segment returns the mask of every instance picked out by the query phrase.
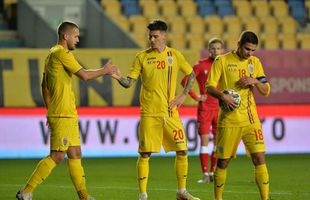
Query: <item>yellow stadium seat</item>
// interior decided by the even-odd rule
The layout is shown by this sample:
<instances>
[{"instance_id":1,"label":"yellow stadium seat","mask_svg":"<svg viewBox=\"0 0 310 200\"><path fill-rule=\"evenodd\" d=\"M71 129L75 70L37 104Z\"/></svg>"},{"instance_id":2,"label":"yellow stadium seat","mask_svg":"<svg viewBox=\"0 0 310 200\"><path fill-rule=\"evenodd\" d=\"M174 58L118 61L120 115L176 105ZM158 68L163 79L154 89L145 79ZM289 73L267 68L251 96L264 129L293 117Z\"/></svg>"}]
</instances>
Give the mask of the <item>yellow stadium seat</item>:
<instances>
[{"instance_id":1,"label":"yellow stadium seat","mask_svg":"<svg viewBox=\"0 0 310 200\"><path fill-rule=\"evenodd\" d=\"M188 18L187 19L187 25L189 28L190 33L195 34L201 34L205 33L205 24L203 20L200 16L194 16L196 17Z\"/></svg>"},{"instance_id":2,"label":"yellow stadium seat","mask_svg":"<svg viewBox=\"0 0 310 200\"><path fill-rule=\"evenodd\" d=\"M237 34L241 34L240 33L242 29L242 25L241 22L239 18L235 16L225 16L222 21L223 21L225 29L224 28L225 32L225 33L229 34L233 34L233 35Z\"/></svg>"},{"instance_id":3,"label":"yellow stadium seat","mask_svg":"<svg viewBox=\"0 0 310 200\"><path fill-rule=\"evenodd\" d=\"M180 16L179 16L172 18L168 18L168 22L170 26L168 27L170 27L170 31L173 35L174 33L179 34L184 34L186 31L186 24L184 18Z\"/></svg>"},{"instance_id":4,"label":"yellow stadium seat","mask_svg":"<svg viewBox=\"0 0 310 200\"><path fill-rule=\"evenodd\" d=\"M168 42L169 46L176 49L181 50L186 48L186 42L184 34L170 34L168 37Z\"/></svg>"},{"instance_id":5,"label":"yellow stadium seat","mask_svg":"<svg viewBox=\"0 0 310 200\"><path fill-rule=\"evenodd\" d=\"M197 11L196 4L193 0L181 0L180 2L179 0L178 6L181 14L184 18L196 16L197 15Z\"/></svg>"},{"instance_id":6,"label":"yellow stadium seat","mask_svg":"<svg viewBox=\"0 0 310 200\"><path fill-rule=\"evenodd\" d=\"M296 35L282 35L281 40L281 45L282 49L287 50L293 50L297 48L297 44Z\"/></svg>"},{"instance_id":7,"label":"yellow stadium seat","mask_svg":"<svg viewBox=\"0 0 310 200\"><path fill-rule=\"evenodd\" d=\"M267 1L259 0L254 0L251 2L252 8L253 6L254 12L256 17L261 18L269 17L270 15L270 10L269 5Z\"/></svg>"},{"instance_id":8,"label":"yellow stadium seat","mask_svg":"<svg viewBox=\"0 0 310 200\"><path fill-rule=\"evenodd\" d=\"M205 49L206 48L205 46L205 42L203 37L201 36L202 37L197 37L195 34L193 37L189 37L187 41L188 43L188 47L190 50L194 50L198 52Z\"/></svg>"},{"instance_id":9,"label":"yellow stadium seat","mask_svg":"<svg viewBox=\"0 0 310 200\"><path fill-rule=\"evenodd\" d=\"M257 34L260 35L261 33L261 25L259 20L255 17L251 17L247 18L243 18L243 24L244 30L248 30L252 31Z\"/></svg>"},{"instance_id":10,"label":"yellow stadium seat","mask_svg":"<svg viewBox=\"0 0 310 200\"><path fill-rule=\"evenodd\" d=\"M131 33L131 36L141 48L145 49L146 48L149 46L148 39L148 38L147 34L137 34Z\"/></svg>"},{"instance_id":11,"label":"yellow stadium seat","mask_svg":"<svg viewBox=\"0 0 310 200\"><path fill-rule=\"evenodd\" d=\"M297 28L298 24L297 24L296 20L289 16L285 18L281 18L279 22L280 22L281 32L281 33L286 34L291 34L289 35L296 34L297 30Z\"/></svg>"},{"instance_id":12,"label":"yellow stadium seat","mask_svg":"<svg viewBox=\"0 0 310 200\"><path fill-rule=\"evenodd\" d=\"M275 50L279 49L280 45L279 47L279 37L276 35L264 35L264 37L261 37L263 41L262 42L265 50L266 49L271 50Z\"/></svg>"},{"instance_id":13,"label":"yellow stadium seat","mask_svg":"<svg viewBox=\"0 0 310 200\"><path fill-rule=\"evenodd\" d=\"M130 27L130 24L128 19L124 16L116 16L118 17L113 17L112 20L125 31L128 32Z\"/></svg>"},{"instance_id":14,"label":"yellow stadium seat","mask_svg":"<svg viewBox=\"0 0 310 200\"><path fill-rule=\"evenodd\" d=\"M237 46L237 45L240 35L241 32L237 33L230 34L226 33L223 34L222 39L224 40L224 44L226 48L231 50L236 48Z\"/></svg>"},{"instance_id":15,"label":"yellow stadium seat","mask_svg":"<svg viewBox=\"0 0 310 200\"><path fill-rule=\"evenodd\" d=\"M121 6L118 0L111 0L109 1L101 1L101 5L106 14L111 17L116 17L121 15Z\"/></svg>"},{"instance_id":16,"label":"yellow stadium seat","mask_svg":"<svg viewBox=\"0 0 310 200\"><path fill-rule=\"evenodd\" d=\"M273 15L274 16L277 18L283 18L289 16L289 12L287 3L283 1L277 0L278 1L273 0L275 1L270 1L269 5L270 5Z\"/></svg>"},{"instance_id":17,"label":"yellow stadium seat","mask_svg":"<svg viewBox=\"0 0 310 200\"><path fill-rule=\"evenodd\" d=\"M146 18L144 16L140 15L133 15L129 17L130 27L130 31L134 34L136 34L143 35L147 33L147 26L148 22Z\"/></svg>"},{"instance_id":18,"label":"yellow stadium seat","mask_svg":"<svg viewBox=\"0 0 310 200\"><path fill-rule=\"evenodd\" d=\"M298 46L302 49L306 50L310 50L310 35L309 33L299 32L301 33L297 33Z\"/></svg>"},{"instance_id":19,"label":"yellow stadium seat","mask_svg":"<svg viewBox=\"0 0 310 200\"><path fill-rule=\"evenodd\" d=\"M245 0L237 0L239 1L234 1L233 4L235 11L236 15L241 18L245 17L249 17L253 16L253 11L249 1Z\"/></svg>"},{"instance_id":20,"label":"yellow stadium seat","mask_svg":"<svg viewBox=\"0 0 310 200\"><path fill-rule=\"evenodd\" d=\"M159 6L156 1L152 0L144 0L142 1L140 0L140 5L142 9L143 16L148 17L146 18L153 19L158 18L159 14Z\"/></svg>"},{"instance_id":21,"label":"yellow stadium seat","mask_svg":"<svg viewBox=\"0 0 310 200\"><path fill-rule=\"evenodd\" d=\"M213 16L206 16L204 19L204 20L207 30L205 34L205 39L209 39L213 37L221 37L223 32L223 23L220 17L215 15L211 15Z\"/></svg>"},{"instance_id":22,"label":"yellow stadium seat","mask_svg":"<svg viewBox=\"0 0 310 200\"><path fill-rule=\"evenodd\" d=\"M174 17L179 14L177 12L177 7L176 3L172 0L159 0L158 3L161 11L161 15L168 19L169 18Z\"/></svg>"},{"instance_id":23,"label":"yellow stadium seat","mask_svg":"<svg viewBox=\"0 0 310 200\"><path fill-rule=\"evenodd\" d=\"M270 35L274 35L278 34L279 30L279 26L277 20L273 17L265 17L267 18L262 18L261 21L263 28L263 34Z\"/></svg>"}]
</instances>

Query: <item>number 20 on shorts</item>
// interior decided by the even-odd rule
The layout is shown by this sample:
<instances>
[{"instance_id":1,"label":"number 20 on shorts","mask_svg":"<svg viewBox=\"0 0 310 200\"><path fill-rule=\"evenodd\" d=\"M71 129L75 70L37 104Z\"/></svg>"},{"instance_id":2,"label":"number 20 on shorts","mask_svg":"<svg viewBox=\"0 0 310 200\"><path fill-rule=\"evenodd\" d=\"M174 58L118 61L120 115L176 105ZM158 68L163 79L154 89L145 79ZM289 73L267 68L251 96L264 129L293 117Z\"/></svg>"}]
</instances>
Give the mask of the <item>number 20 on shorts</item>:
<instances>
[{"instance_id":1,"label":"number 20 on shorts","mask_svg":"<svg viewBox=\"0 0 310 200\"><path fill-rule=\"evenodd\" d=\"M174 139L175 141L179 140L183 140L184 139L184 135L183 130L179 129L180 130L173 130Z\"/></svg>"}]
</instances>

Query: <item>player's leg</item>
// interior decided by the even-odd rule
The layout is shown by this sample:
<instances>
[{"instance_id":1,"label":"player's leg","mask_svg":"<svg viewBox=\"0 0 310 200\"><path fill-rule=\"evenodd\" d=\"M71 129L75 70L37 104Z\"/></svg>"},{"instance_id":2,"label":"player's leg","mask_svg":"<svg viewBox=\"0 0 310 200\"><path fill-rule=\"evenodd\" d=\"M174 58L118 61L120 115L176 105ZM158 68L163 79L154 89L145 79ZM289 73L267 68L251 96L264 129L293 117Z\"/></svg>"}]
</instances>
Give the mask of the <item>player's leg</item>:
<instances>
[{"instance_id":1,"label":"player's leg","mask_svg":"<svg viewBox=\"0 0 310 200\"><path fill-rule=\"evenodd\" d=\"M27 194L31 194L37 186L43 182L49 175L56 165L60 163L64 158L65 152L67 150L68 146L67 139L66 141L67 136L63 134L64 132L64 125L62 120L58 118L48 118L48 122L50 131L51 132L50 139L50 144L51 150L50 155L42 159L38 164L36 168L23 189L20 190L16 196L18 199L22 199L22 196Z\"/></svg>"},{"instance_id":2,"label":"player's leg","mask_svg":"<svg viewBox=\"0 0 310 200\"><path fill-rule=\"evenodd\" d=\"M199 198L197 198L188 193L186 189L186 183L188 171L188 161L187 150L186 135L184 131L182 123L179 117L166 118L164 127L163 146L166 152L172 151L176 151L175 166L176 174L178 185L177 199L199 200Z\"/></svg>"},{"instance_id":3,"label":"player's leg","mask_svg":"<svg viewBox=\"0 0 310 200\"><path fill-rule=\"evenodd\" d=\"M216 137L217 127L218 115L218 111L212 111L213 113L213 117L211 125L212 125L213 144L213 147L211 155L211 165L209 173L209 177L211 182L213 182L214 177L214 173L217 163L217 159L215 155L216 145Z\"/></svg>"},{"instance_id":4,"label":"player's leg","mask_svg":"<svg viewBox=\"0 0 310 200\"><path fill-rule=\"evenodd\" d=\"M79 131L78 123L78 119L76 118L69 118L65 121L67 122L67 127L66 127L68 134L69 132L68 139L69 147L67 151L68 158L67 163L68 168L70 176L79 197L79 199L83 200L94 199L89 194L86 187L86 183L84 169L82 165L81 159L82 159L81 145Z\"/></svg>"},{"instance_id":5,"label":"player's leg","mask_svg":"<svg viewBox=\"0 0 310 200\"><path fill-rule=\"evenodd\" d=\"M255 125L249 127L246 133L243 137L243 141L245 145L251 156L255 169L255 176L256 182L260 192L261 198L263 200L267 200L269 197L269 176L267 168L265 161L265 145L264 138L261 126L260 124L253 124Z\"/></svg>"},{"instance_id":6,"label":"player's leg","mask_svg":"<svg viewBox=\"0 0 310 200\"><path fill-rule=\"evenodd\" d=\"M236 128L218 127L217 131L216 144L216 157L218 158L217 165L217 166L214 173L214 189L215 199L218 200L222 200L223 198L223 194L226 181L227 173L227 168L231 157L236 157L236 155L237 149L241 139L241 132L242 128Z\"/></svg>"},{"instance_id":7,"label":"player's leg","mask_svg":"<svg viewBox=\"0 0 310 200\"><path fill-rule=\"evenodd\" d=\"M198 183L205 183L209 182L209 167L208 169L209 161L209 153L208 149L209 137L211 122L211 113L208 111L204 111L198 110L198 119L197 117L198 125L198 133L200 137L200 145L201 143L200 149L200 153L199 155L202 172L203 174L202 179L198 180Z\"/></svg>"},{"instance_id":8,"label":"player's leg","mask_svg":"<svg viewBox=\"0 0 310 200\"><path fill-rule=\"evenodd\" d=\"M160 152L161 145L163 136L163 118L157 117L141 117L140 125L139 130L139 156L136 167L137 169L138 182L140 194L138 199L143 200L147 199L147 186L149 174L149 160L152 152Z\"/></svg>"}]
</instances>

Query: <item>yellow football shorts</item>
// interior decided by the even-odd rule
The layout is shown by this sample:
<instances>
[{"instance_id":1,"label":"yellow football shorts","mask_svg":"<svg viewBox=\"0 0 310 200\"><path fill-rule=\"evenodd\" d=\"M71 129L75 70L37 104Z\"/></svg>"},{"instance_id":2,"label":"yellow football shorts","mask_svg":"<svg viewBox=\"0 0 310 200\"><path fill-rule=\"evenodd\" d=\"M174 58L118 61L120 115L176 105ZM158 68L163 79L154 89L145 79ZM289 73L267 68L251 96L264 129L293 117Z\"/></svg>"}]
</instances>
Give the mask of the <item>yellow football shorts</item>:
<instances>
[{"instance_id":1,"label":"yellow football shorts","mask_svg":"<svg viewBox=\"0 0 310 200\"><path fill-rule=\"evenodd\" d=\"M139 130L139 152L160 152L162 145L164 148L165 152L174 151L178 151L187 150L186 135L183 126L182 122L179 117L148 117L142 116L141 118Z\"/></svg>"},{"instance_id":2,"label":"yellow football shorts","mask_svg":"<svg viewBox=\"0 0 310 200\"><path fill-rule=\"evenodd\" d=\"M64 118L48 117L47 119L50 132L50 144L51 150L58 151L67 151L67 149L71 146L81 146L80 139L78 122L78 118Z\"/></svg>"},{"instance_id":3,"label":"yellow football shorts","mask_svg":"<svg viewBox=\"0 0 310 200\"><path fill-rule=\"evenodd\" d=\"M218 127L217 131L216 144L216 157L221 159L236 158L236 154L238 146L241 140L243 141L245 147L248 154L260 152L265 152L266 150L263 132L262 128L260 123L259 123L244 127Z\"/></svg>"}]
</instances>

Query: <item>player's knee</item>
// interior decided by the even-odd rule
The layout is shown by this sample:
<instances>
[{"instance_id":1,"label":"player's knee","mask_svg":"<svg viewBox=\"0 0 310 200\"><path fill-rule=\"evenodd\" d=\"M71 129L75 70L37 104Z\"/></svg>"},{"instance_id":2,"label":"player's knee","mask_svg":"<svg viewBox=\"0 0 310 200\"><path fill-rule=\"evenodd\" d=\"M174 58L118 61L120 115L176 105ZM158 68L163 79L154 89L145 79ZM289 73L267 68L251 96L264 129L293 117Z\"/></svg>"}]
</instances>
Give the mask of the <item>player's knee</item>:
<instances>
[{"instance_id":1,"label":"player's knee","mask_svg":"<svg viewBox=\"0 0 310 200\"><path fill-rule=\"evenodd\" d=\"M148 158L152 155L151 154L150 152L142 152L144 153L140 153L140 156L143 158Z\"/></svg>"},{"instance_id":2,"label":"player's knee","mask_svg":"<svg viewBox=\"0 0 310 200\"><path fill-rule=\"evenodd\" d=\"M181 151L177 151L176 154L180 156L184 156L187 155L187 151L185 150Z\"/></svg>"},{"instance_id":3,"label":"player's knee","mask_svg":"<svg viewBox=\"0 0 310 200\"><path fill-rule=\"evenodd\" d=\"M265 158L264 153L258 152L260 153L256 153L252 154L251 153L252 161L255 166L260 165L265 163Z\"/></svg>"},{"instance_id":4,"label":"player's knee","mask_svg":"<svg viewBox=\"0 0 310 200\"><path fill-rule=\"evenodd\" d=\"M217 163L217 167L221 168L222 169L226 169L228 167L229 161L228 159L218 159Z\"/></svg>"},{"instance_id":5,"label":"player's knee","mask_svg":"<svg viewBox=\"0 0 310 200\"><path fill-rule=\"evenodd\" d=\"M60 164L64 159L65 155L60 152L56 152L58 153L51 153L50 157L51 157L56 164Z\"/></svg>"}]
</instances>

